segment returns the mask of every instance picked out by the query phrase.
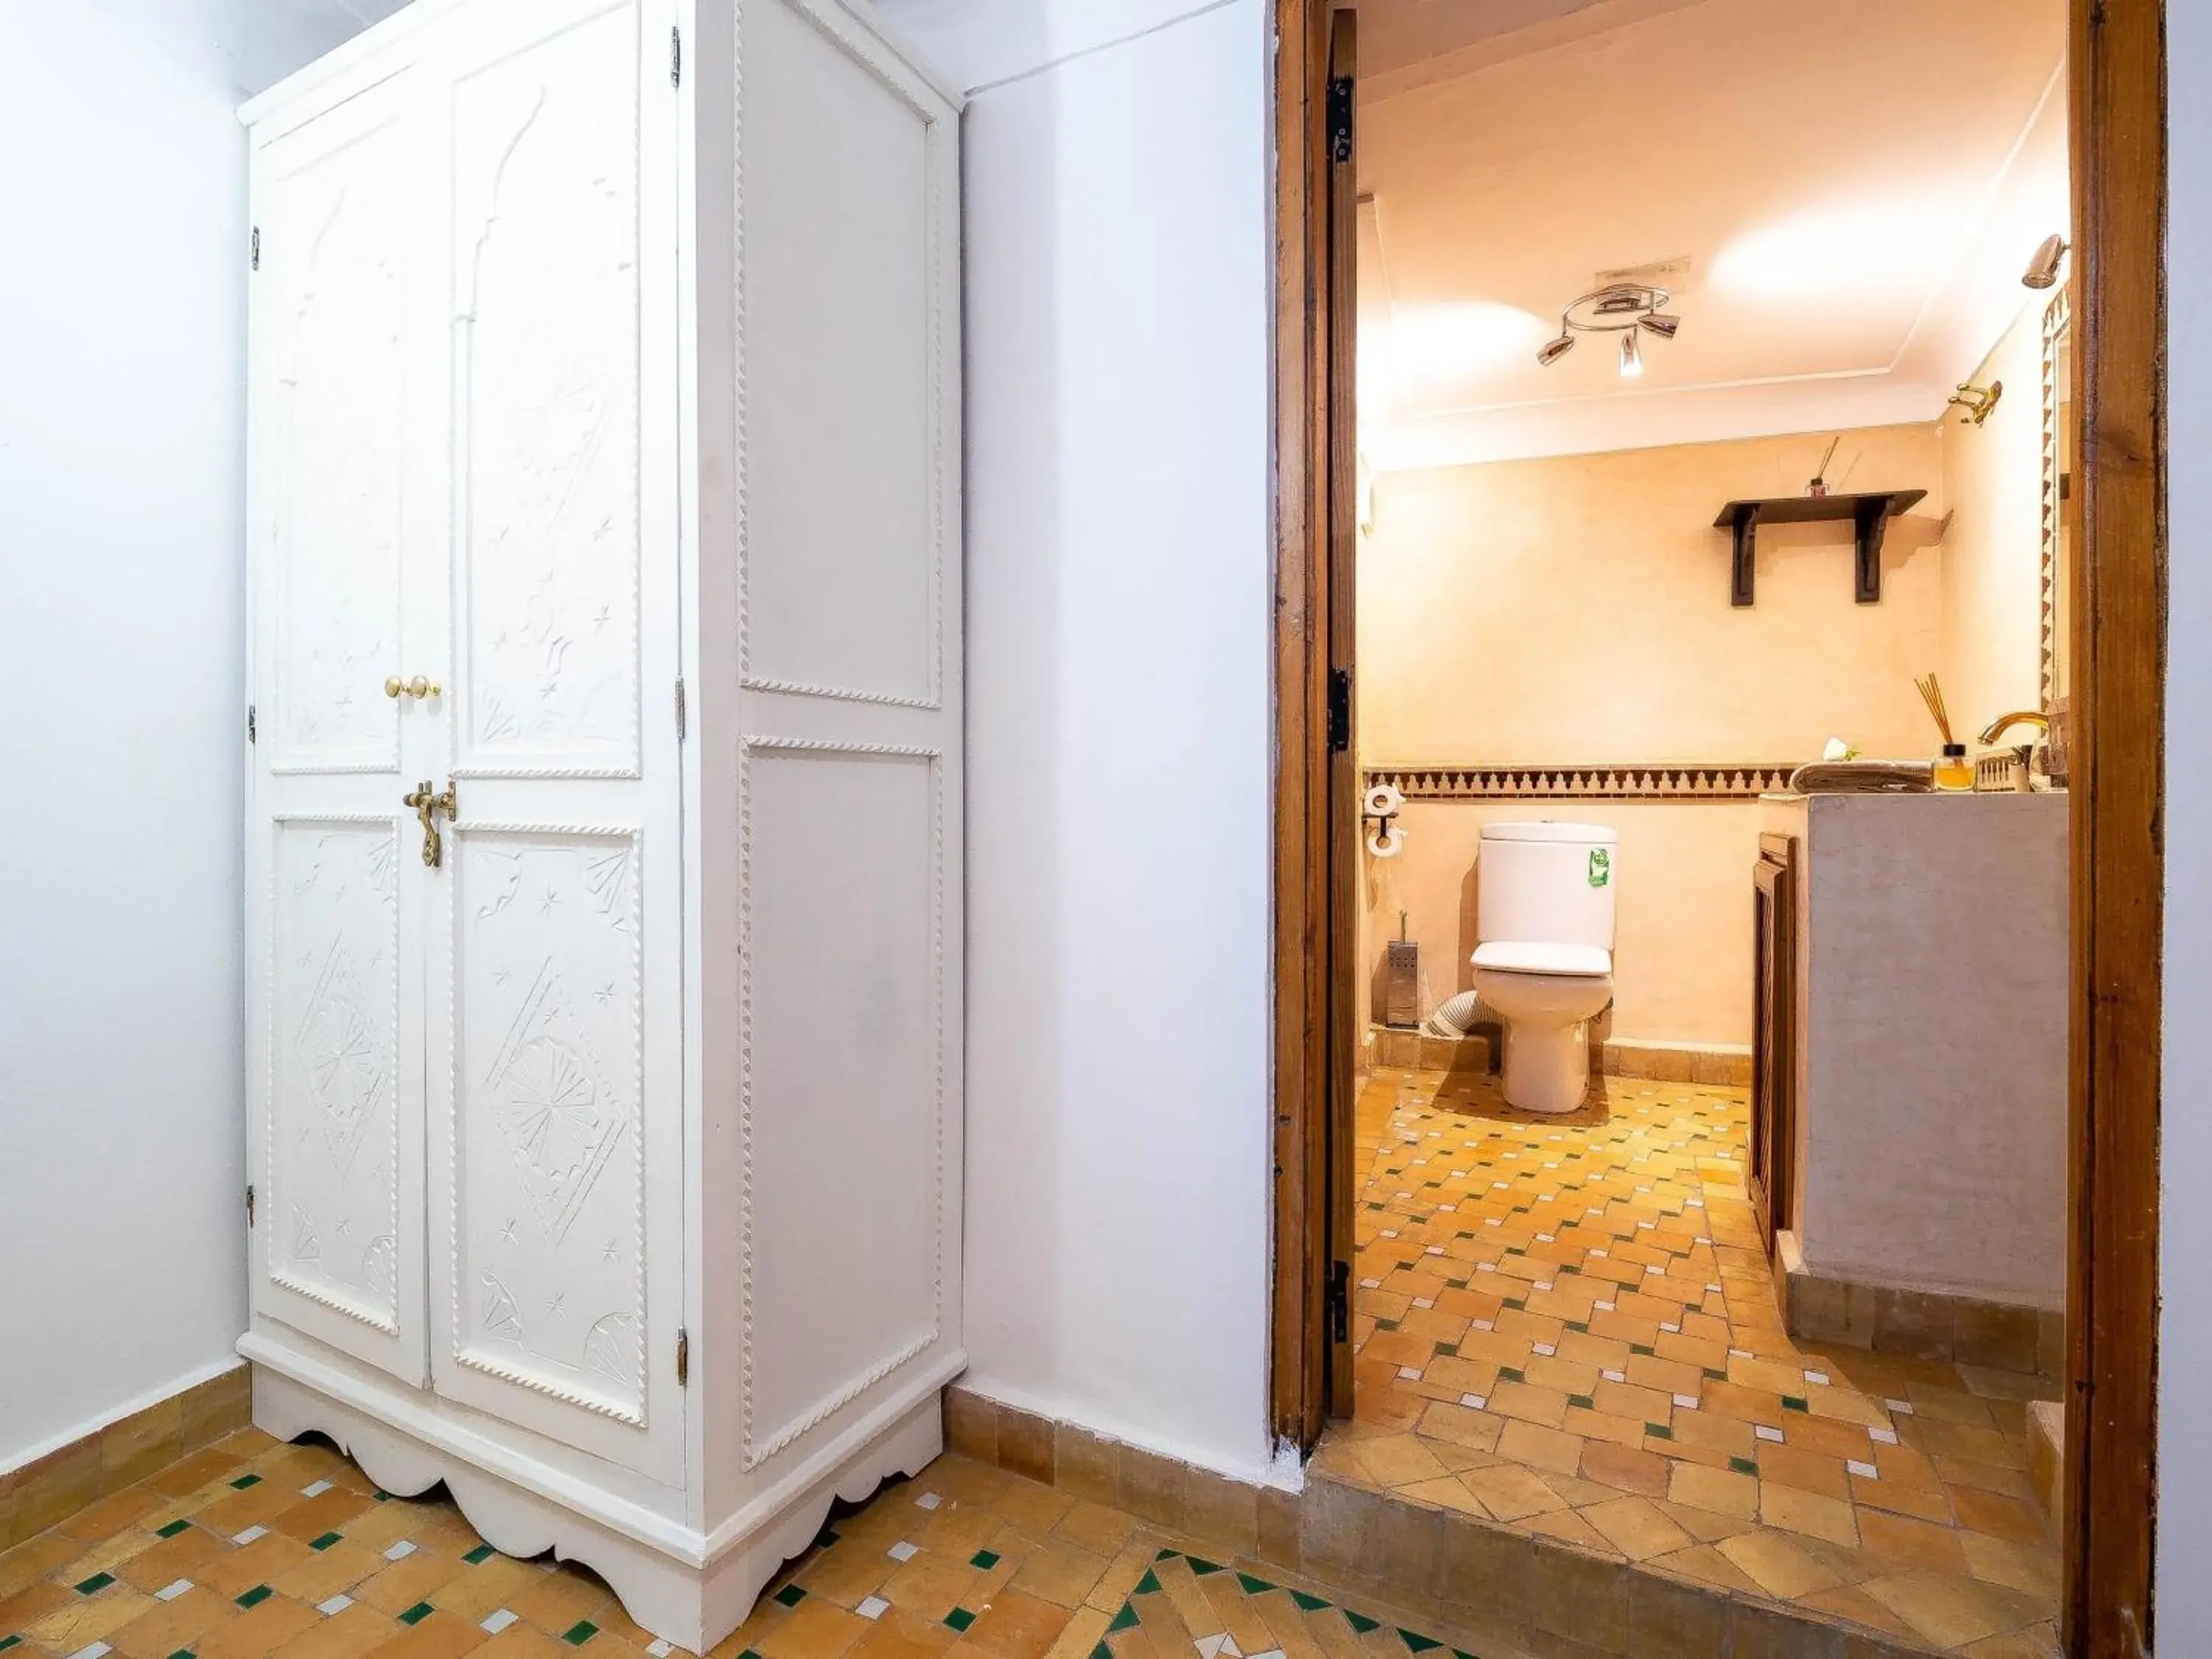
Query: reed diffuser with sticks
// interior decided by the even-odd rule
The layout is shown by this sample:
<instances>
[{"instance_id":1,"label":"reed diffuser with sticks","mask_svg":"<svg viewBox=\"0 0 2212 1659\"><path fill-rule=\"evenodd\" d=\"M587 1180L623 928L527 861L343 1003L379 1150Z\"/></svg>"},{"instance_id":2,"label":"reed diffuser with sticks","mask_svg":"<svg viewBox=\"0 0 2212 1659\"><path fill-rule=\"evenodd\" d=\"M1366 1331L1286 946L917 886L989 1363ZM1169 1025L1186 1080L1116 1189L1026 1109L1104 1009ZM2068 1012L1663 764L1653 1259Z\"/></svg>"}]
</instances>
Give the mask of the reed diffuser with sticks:
<instances>
[{"instance_id":1,"label":"reed diffuser with sticks","mask_svg":"<svg viewBox=\"0 0 2212 1659\"><path fill-rule=\"evenodd\" d=\"M1937 678L1932 672L1914 683L1937 726L1942 740L1940 757L1933 763L1932 781L1938 791L1972 791L1975 773L1966 759L1966 745L1954 740Z\"/></svg>"}]
</instances>

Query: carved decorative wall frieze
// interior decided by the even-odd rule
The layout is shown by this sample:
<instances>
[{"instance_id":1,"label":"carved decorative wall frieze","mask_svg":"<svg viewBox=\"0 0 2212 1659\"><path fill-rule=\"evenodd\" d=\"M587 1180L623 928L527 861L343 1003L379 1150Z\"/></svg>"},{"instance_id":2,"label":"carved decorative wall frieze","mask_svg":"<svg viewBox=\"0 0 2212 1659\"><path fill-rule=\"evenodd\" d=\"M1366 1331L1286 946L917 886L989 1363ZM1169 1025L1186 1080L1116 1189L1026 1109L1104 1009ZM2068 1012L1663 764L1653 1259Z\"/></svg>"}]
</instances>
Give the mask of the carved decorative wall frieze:
<instances>
[{"instance_id":1,"label":"carved decorative wall frieze","mask_svg":"<svg viewBox=\"0 0 2212 1659\"><path fill-rule=\"evenodd\" d=\"M1667 763L1496 765L1363 768L1363 791L1385 783L1395 787L1407 801L1471 801L1571 799L1690 801L1743 801L1785 788L1797 763Z\"/></svg>"}]
</instances>

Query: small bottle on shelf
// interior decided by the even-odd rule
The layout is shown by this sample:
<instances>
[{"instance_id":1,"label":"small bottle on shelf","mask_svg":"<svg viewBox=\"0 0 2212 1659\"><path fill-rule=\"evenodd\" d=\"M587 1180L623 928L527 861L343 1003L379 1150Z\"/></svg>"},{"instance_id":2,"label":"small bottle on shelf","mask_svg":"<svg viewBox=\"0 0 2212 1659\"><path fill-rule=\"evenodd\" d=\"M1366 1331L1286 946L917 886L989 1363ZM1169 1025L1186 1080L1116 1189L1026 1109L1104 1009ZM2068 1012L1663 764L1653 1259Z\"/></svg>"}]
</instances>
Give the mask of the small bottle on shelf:
<instances>
[{"instance_id":1,"label":"small bottle on shelf","mask_svg":"<svg viewBox=\"0 0 2212 1659\"><path fill-rule=\"evenodd\" d=\"M1966 751L1964 744L1954 742L1942 744L1941 756L1933 764L1933 781L1936 790L1971 792L1974 788L1975 769L1966 757Z\"/></svg>"}]
</instances>

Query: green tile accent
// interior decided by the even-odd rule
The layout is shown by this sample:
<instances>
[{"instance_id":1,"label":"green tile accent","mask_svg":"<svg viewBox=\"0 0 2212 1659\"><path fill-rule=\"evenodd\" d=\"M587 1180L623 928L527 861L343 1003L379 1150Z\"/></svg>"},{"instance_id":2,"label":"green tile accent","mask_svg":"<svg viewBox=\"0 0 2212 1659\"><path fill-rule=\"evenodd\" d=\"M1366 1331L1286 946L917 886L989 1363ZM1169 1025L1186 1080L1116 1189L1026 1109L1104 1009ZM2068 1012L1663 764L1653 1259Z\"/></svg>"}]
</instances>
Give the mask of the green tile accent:
<instances>
[{"instance_id":1,"label":"green tile accent","mask_svg":"<svg viewBox=\"0 0 2212 1659\"><path fill-rule=\"evenodd\" d=\"M979 1551L970 1558L971 1566L987 1571L997 1566L1001 1558L997 1553L987 1549Z\"/></svg>"},{"instance_id":2,"label":"green tile accent","mask_svg":"<svg viewBox=\"0 0 2212 1659\"><path fill-rule=\"evenodd\" d=\"M1175 1549L1164 1547L1158 1551L1154 1559L1156 1563L1176 1559L1180 1553Z\"/></svg>"},{"instance_id":3,"label":"green tile accent","mask_svg":"<svg viewBox=\"0 0 2212 1659\"><path fill-rule=\"evenodd\" d=\"M797 1606L805 1597L806 1590L794 1583L787 1583L775 1593L774 1599L777 1603L787 1608Z\"/></svg>"},{"instance_id":4,"label":"green tile accent","mask_svg":"<svg viewBox=\"0 0 2212 1659\"><path fill-rule=\"evenodd\" d=\"M493 1547L485 1543L466 1553L462 1559L469 1565L480 1565L496 1553ZM334 1542L338 1535L331 1533L330 1539ZM322 1547L322 1540L317 1540L315 1547Z\"/></svg>"},{"instance_id":5,"label":"green tile accent","mask_svg":"<svg viewBox=\"0 0 2212 1659\"><path fill-rule=\"evenodd\" d=\"M1586 1395L1576 1394L1569 1395L1567 1403L1571 1407L1577 1407L1586 1409L1594 1409L1595 1406L1594 1397Z\"/></svg>"},{"instance_id":6,"label":"green tile accent","mask_svg":"<svg viewBox=\"0 0 2212 1659\"><path fill-rule=\"evenodd\" d=\"M190 1649L178 1650L169 1656L167 1659L197 1659L197 1656Z\"/></svg>"},{"instance_id":7,"label":"green tile accent","mask_svg":"<svg viewBox=\"0 0 2212 1659\"><path fill-rule=\"evenodd\" d=\"M1377 1318L1376 1329L1389 1331L1395 1331L1401 1328L1397 1320L1388 1318Z\"/></svg>"},{"instance_id":8,"label":"green tile accent","mask_svg":"<svg viewBox=\"0 0 2212 1659\"><path fill-rule=\"evenodd\" d=\"M562 1640L570 1646L580 1647L588 1643L599 1633L599 1626L588 1620L580 1620L562 1634Z\"/></svg>"},{"instance_id":9,"label":"green tile accent","mask_svg":"<svg viewBox=\"0 0 2212 1659\"><path fill-rule=\"evenodd\" d=\"M1729 1461L1729 1468L1733 1471L1742 1474L1756 1476L1759 1472L1757 1464L1753 1460L1741 1456L1731 1456Z\"/></svg>"},{"instance_id":10,"label":"green tile accent","mask_svg":"<svg viewBox=\"0 0 2212 1659\"><path fill-rule=\"evenodd\" d=\"M1276 1588L1273 1583L1239 1571L1237 1576L1239 1585L1249 1596L1264 1594Z\"/></svg>"},{"instance_id":11,"label":"green tile accent","mask_svg":"<svg viewBox=\"0 0 2212 1659\"><path fill-rule=\"evenodd\" d=\"M1583 1334L1587 1334L1589 1328L1588 1322L1568 1321L1565 1327L1570 1330Z\"/></svg>"},{"instance_id":12,"label":"green tile accent","mask_svg":"<svg viewBox=\"0 0 2212 1659\"><path fill-rule=\"evenodd\" d=\"M1155 1572L1148 1569L1133 1589L1132 1595L1152 1594L1160 1592L1161 1587Z\"/></svg>"},{"instance_id":13,"label":"green tile accent","mask_svg":"<svg viewBox=\"0 0 2212 1659\"><path fill-rule=\"evenodd\" d=\"M1653 1437L1671 1440L1674 1437L1674 1431L1670 1426L1648 1421L1644 1425L1645 1433Z\"/></svg>"},{"instance_id":14,"label":"green tile accent","mask_svg":"<svg viewBox=\"0 0 2212 1659\"><path fill-rule=\"evenodd\" d=\"M1791 1396L1783 1396L1781 1402L1784 1409L1803 1413L1808 1413L1809 1408L1808 1401L1804 1398Z\"/></svg>"},{"instance_id":15,"label":"green tile accent","mask_svg":"<svg viewBox=\"0 0 2212 1659\"><path fill-rule=\"evenodd\" d=\"M1631 1351L1633 1355L1653 1356L1656 1351L1652 1346L1632 1343Z\"/></svg>"},{"instance_id":16,"label":"green tile accent","mask_svg":"<svg viewBox=\"0 0 2212 1659\"><path fill-rule=\"evenodd\" d=\"M389 1501L393 1495L380 1489L373 1492L374 1500L380 1503Z\"/></svg>"},{"instance_id":17,"label":"green tile accent","mask_svg":"<svg viewBox=\"0 0 2212 1659\"><path fill-rule=\"evenodd\" d=\"M1331 1605L1327 1600L1292 1588L1290 1592L1296 1605L1304 1612L1311 1613L1323 1610Z\"/></svg>"},{"instance_id":18,"label":"green tile accent","mask_svg":"<svg viewBox=\"0 0 2212 1659\"><path fill-rule=\"evenodd\" d=\"M1707 1367L1703 1369L1705 1380L1720 1381L1727 1381L1727 1373L1725 1370Z\"/></svg>"},{"instance_id":19,"label":"green tile accent","mask_svg":"<svg viewBox=\"0 0 2212 1659\"><path fill-rule=\"evenodd\" d=\"M1380 1628L1380 1622L1349 1608L1344 1608L1344 1616L1355 1632L1364 1635Z\"/></svg>"},{"instance_id":20,"label":"green tile accent","mask_svg":"<svg viewBox=\"0 0 2212 1659\"><path fill-rule=\"evenodd\" d=\"M401 1622L410 1626L418 1624L434 1611L433 1606L426 1601L419 1601L398 1615Z\"/></svg>"},{"instance_id":21,"label":"green tile accent","mask_svg":"<svg viewBox=\"0 0 2212 1659\"><path fill-rule=\"evenodd\" d=\"M235 1598L235 1604L243 1608L250 1609L266 1600L274 1593L271 1588L264 1583L254 1586Z\"/></svg>"},{"instance_id":22,"label":"green tile accent","mask_svg":"<svg viewBox=\"0 0 2212 1659\"><path fill-rule=\"evenodd\" d=\"M1524 1381L1524 1374L1521 1369L1514 1367L1501 1367L1498 1374L1500 1380L1518 1382Z\"/></svg>"},{"instance_id":23,"label":"green tile accent","mask_svg":"<svg viewBox=\"0 0 2212 1659\"><path fill-rule=\"evenodd\" d=\"M1132 1604L1125 1601L1108 1627L1108 1635L1121 1630L1135 1626L1138 1622L1138 1616Z\"/></svg>"},{"instance_id":24,"label":"green tile accent","mask_svg":"<svg viewBox=\"0 0 2212 1659\"><path fill-rule=\"evenodd\" d=\"M4 1652L21 1644L23 1639L20 1635L12 1634L0 1639L0 1652Z\"/></svg>"},{"instance_id":25,"label":"green tile accent","mask_svg":"<svg viewBox=\"0 0 2212 1659\"><path fill-rule=\"evenodd\" d=\"M188 1528L191 1523L187 1518L179 1518L158 1528L157 1536L166 1539L176 1536Z\"/></svg>"},{"instance_id":26,"label":"green tile accent","mask_svg":"<svg viewBox=\"0 0 2212 1659\"><path fill-rule=\"evenodd\" d=\"M82 1595L89 1596L96 1594L115 1582L113 1575L101 1571L76 1583L74 1587L76 1593Z\"/></svg>"},{"instance_id":27,"label":"green tile accent","mask_svg":"<svg viewBox=\"0 0 2212 1659\"><path fill-rule=\"evenodd\" d=\"M955 1607L945 1615L943 1623L957 1632L964 1632L975 1623L977 1615L963 1607ZM1129 1622L1133 1625L1136 1621L1135 1617L1124 1603L1124 1612L1129 1612Z\"/></svg>"},{"instance_id":28,"label":"green tile accent","mask_svg":"<svg viewBox=\"0 0 2212 1659\"><path fill-rule=\"evenodd\" d=\"M1114 1659L1111 1649L1108 1644L1102 1641L1094 1647L1091 1659Z\"/></svg>"},{"instance_id":29,"label":"green tile accent","mask_svg":"<svg viewBox=\"0 0 2212 1659\"><path fill-rule=\"evenodd\" d=\"M816 1548L828 1548L840 1541L842 1535L833 1528L825 1526L818 1534L814 1541Z\"/></svg>"},{"instance_id":30,"label":"green tile accent","mask_svg":"<svg viewBox=\"0 0 2212 1659\"><path fill-rule=\"evenodd\" d=\"M1435 1345L1434 1352L1437 1355L1443 1357L1456 1357L1459 1351L1457 1342L1441 1342Z\"/></svg>"},{"instance_id":31,"label":"green tile accent","mask_svg":"<svg viewBox=\"0 0 2212 1659\"><path fill-rule=\"evenodd\" d=\"M342 1534L336 1531L329 1531L310 1541L310 1547L317 1552L324 1551L341 1540ZM481 1556L471 1556L471 1559L480 1559Z\"/></svg>"},{"instance_id":32,"label":"green tile accent","mask_svg":"<svg viewBox=\"0 0 2212 1659\"><path fill-rule=\"evenodd\" d=\"M251 1473L234 1480L228 1483L234 1489L244 1490L259 1483L262 1478L257 1474Z\"/></svg>"},{"instance_id":33,"label":"green tile accent","mask_svg":"<svg viewBox=\"0 0 2212 1659\"><path fill-rule=\"evenodd\" d=\"M1208 1576L1224 1570L1220 1565L1193 1556L1186 1559L1194 1576Z\"/></svg>"},{"instance_id":34,"label":"green tile accent","mask_svg":"<svg viewBox=\"0 0 2212 1659\"><path fill-rule=\"evenodd\" d=\"M1423 1652L1439 1647L1442 1644L1432 1638L1401 1628L1397 1632L1398 1635L1410 1650L1416 1653Z\"/></svg>"},{"instance_id":35,"label":"green tile accent","mask_svg":"<svg viewBox=\"0 0 2212 1659\"><path fill-rule=\"evenodd\" d=\"M1518 1310L1525 1310L1526 1304L1525 1298L1518 1297L1508 1297L1504 1299L1504 1306Z\"/></svg>"}]
</instances>

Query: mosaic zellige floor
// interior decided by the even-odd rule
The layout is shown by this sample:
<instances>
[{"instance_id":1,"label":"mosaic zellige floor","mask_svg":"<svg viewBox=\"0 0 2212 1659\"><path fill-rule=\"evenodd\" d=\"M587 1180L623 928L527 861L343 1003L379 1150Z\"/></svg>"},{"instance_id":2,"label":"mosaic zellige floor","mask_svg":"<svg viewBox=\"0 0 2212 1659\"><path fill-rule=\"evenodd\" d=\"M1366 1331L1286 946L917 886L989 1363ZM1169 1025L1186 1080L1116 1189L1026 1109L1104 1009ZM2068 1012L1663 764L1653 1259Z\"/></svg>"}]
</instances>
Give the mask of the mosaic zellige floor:
<instances>
[{"instance_id":1,"label":"mosaic zellige floor","mask_svg":"<svg viewBox=\"0 0 2212 1659\"><path fill-rule=\"evenodd\" d=\"M2057 1550L2026 1474L2026 1401L2057 1395L2046 1379L1796 1342L1786 1334L1742 1182L1749 1109L1742 1089L1602 1077L1580 1112L1548 1118L1506 1107L1493 1075L1378 1071L1362 1090L1358 1138L1366 1177L1358 1213L1357 1420L1324 1445L1317 1463L1334 1475L1723 1588L1784 1601L1936 1650L2055 1654Z\"/></svg>"},{"instance_id":2,"label":"mosaic zellige floor","mask_svg":"<svg viewBox=\"0 0 2212 1659\"><path fill-rule=\"evenodd\" d=\"M181 1462L0 1557L0 1651L18 1659L349 1659L370 1654L383 1659L556 1659L678 1655L630 1623L599 1579L572 1566L498 1555L441 1494L410 1500L380 1492L356 1467L323 1444L283 1444L250 1430ZM830 1520L811 1548L787 1567L714 1659L1515 1659L1498 1650L1473 1654L1334 1601L1310 1583L1290 1584L1250 1561L1224 1562L1123 1512L951 1455Z\"/></svg>"}]
</instances>

